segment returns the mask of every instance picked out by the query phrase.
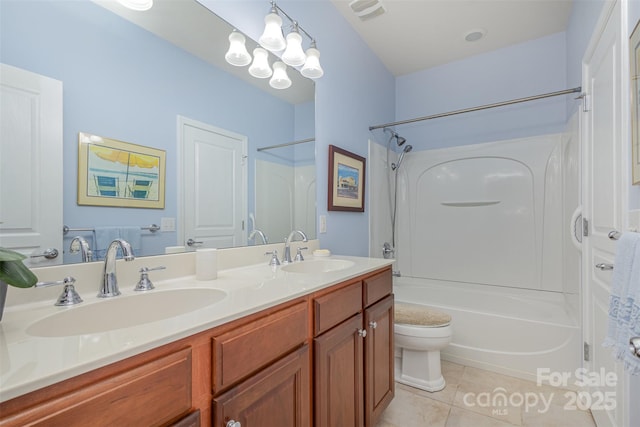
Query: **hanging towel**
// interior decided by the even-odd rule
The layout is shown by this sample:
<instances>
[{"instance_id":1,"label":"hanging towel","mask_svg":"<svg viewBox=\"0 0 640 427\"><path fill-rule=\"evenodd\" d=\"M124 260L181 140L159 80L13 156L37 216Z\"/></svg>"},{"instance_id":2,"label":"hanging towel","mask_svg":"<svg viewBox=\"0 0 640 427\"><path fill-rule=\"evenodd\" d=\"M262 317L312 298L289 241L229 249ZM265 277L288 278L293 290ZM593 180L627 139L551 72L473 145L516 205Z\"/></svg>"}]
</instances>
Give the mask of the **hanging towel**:
<instances>
[{"instance_id":1,"label":"hanging towel","mask_svg":"<svg viewBox=\"0 0 640 427\"><path fill-rule=\"evenodd\" d=\"M140 252L141 244L141 227L128 226L124 227L95 227L96 245L94 260L104 260L108 247L113 240L118 238L126 240L132 247L134 255L138 254ZM118 249L117 257L121 257L122 255L121 249Z\"/></svg>"},{"instance_id":2,"label":"hanging towel","mask_svg":"<svg viewBox=\"0 0 640 427\"><path fill-rule=\"evenodd\" d=\"M115 239L120 237L120 227L95 227L95 246L94 260L104 260L109 244Z\"/></svg>"},{"instance_id":3,"label":"hanging towel","mask_svg":"<svg viewBox=\"0 0 640 427\"><path fill-rule=\"evenodd\" d=\"M609 321L607 333L603 346L613 348L613 354L615 358L623 362L625 369L633 375L640 375L640 359L632 354L629 349L629 339L636 336L640 336L640 233L624 233L617 243L609 305Z\"/></svg>"},{"instance_id":4,"label":"hanging towel","mask_svg":"<svg viewBox=\"0 0 640 427\"><path fill-rule=\"evenodd\" d=\"M134 255L138 255L140 253L141 245L141 226L128 226L126 227L120 227L119 232L119 237L127 241L131 246L133 250Z\"/></svg>"}]
</instances>

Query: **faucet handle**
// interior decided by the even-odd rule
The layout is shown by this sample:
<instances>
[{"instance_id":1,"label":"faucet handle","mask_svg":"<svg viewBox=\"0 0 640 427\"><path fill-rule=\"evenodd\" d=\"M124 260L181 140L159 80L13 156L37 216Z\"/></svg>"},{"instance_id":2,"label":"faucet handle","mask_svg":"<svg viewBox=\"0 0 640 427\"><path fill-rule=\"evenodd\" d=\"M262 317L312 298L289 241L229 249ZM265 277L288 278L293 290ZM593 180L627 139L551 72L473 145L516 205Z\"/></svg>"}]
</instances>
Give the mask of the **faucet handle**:
<instances>
[{"instance_id":1,"label":"faucet handle","mask_svg":"<svg viewBox=\"0 0 640 427\"><path fill-rule=\"evenodd\" d=\"M304 261L304 258L301 251L303 250L307 250L309 248L307 247L299 247L298 246L296 255L293 262Z\"/></svg>"},{"instance_id":2,"label":"faucet handle","mask_svg":"<svg viewBox=\"0 0 640 427\"><path fill-rule=\"evenodd\" d=\"M151 290L155 288L148 276L148 272L153 271L166 269L165 265L152 268L142 267L139 271L141 274L139 282L135 285L134 291L146 291Z\"/></svg>"},{"instance_id":3,"label":"faucet handle","mask_svg":"<svg viewBox=\"0 0 640 427\"><path fill-rule=\"evenodd\" d=\"M44 282L40 282L36 283L35 287L38 288L53 286L57 285L64 284L64 288L61 294L54 305L59 306L69 306L81 303L83 300L82 299L75 289L74 284L76 280L73 277L69 276L59 281Z\"/></svg>"},{"instance_id":4,"label":"faucet handle","mask_svg":"<svg viewBox=\"0 0 640 427\"><path fill-rule=\"evenodd\" d=\"M273 249L275 250L271 251L265 252L265 255L272 255L271 260L270 258L269 265L272 266L279 266L280 264L280 262L277 255L277 250Z\"/></svg>"}]
</instances>

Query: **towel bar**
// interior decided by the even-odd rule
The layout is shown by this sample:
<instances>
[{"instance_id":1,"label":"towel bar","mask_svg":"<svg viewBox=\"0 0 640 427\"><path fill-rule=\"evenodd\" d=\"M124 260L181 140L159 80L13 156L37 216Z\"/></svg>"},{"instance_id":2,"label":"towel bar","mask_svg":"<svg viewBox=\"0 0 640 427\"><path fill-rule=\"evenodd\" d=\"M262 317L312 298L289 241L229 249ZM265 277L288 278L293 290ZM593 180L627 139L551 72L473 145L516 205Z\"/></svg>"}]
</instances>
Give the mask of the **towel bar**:
<instances>
[{"instance_id":1,"label":"towel bar","mask_svg":"<svg viewBox=\"0 0 640 427\"><path fill-rule=\"evenodd\" d=\"M72 231L79 232L84 231L91 232L95 231L95 228L71 228L65 225L63 227L63 235L65 235L69 232ZM162 228L161 227L155 224L151 224L148 226L144 226L140 227L142 231L143 230L147 230L153 233L154 233Z\"/></svg>"}]
</instances>

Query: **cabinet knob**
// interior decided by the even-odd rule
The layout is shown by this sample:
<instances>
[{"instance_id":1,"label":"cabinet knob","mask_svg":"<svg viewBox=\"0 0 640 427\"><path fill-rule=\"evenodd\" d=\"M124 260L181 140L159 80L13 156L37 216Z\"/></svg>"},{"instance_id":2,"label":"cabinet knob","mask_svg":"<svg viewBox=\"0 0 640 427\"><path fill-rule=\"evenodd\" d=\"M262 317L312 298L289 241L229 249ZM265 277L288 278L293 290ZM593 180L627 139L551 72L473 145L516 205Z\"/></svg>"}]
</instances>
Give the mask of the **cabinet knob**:
<instances>
[{"instance_id":1,"label":"cabinet knob","mask_svg":"<svg viewBox=\"0 0 640 427\"><path fill-rule=\"evenodd\" d=\"M367 335L367 331L364 329L358 329L358 335L363 338L365 338Z\"/></svg>"},{"instance_id":2,"label":"cabinet knob","mask_svg":"<svg viewBox=\"0 0 640 427\"><path fill-rule=\"evenodd\" d=\"M377 327L377 322L373 321L369 322L369 326L373 329L376 329Z\"/></svg>"},{"instance_id":3,"label":"cabinet knob","mask_svg":"<svg viewBox=\"0 0 640 427\"><path fill-rule=\"evenodd\" d=\"M238 421L233 420L229 420L226 424L226 426L224 427L242 427L240 422Z\"/></svg>"}]
</instances>

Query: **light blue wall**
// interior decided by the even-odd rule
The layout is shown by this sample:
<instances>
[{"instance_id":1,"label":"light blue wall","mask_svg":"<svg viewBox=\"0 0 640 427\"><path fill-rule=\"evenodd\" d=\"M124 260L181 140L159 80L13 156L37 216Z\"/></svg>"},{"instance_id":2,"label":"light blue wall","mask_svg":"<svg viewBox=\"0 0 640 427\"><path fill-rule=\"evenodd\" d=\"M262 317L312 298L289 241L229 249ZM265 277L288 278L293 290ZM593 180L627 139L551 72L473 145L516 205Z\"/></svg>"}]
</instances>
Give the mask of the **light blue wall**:
<instances>
[{"instance_id":1,"label":"light blue wall","mask_svg":"<svg viewBox=\"0 0 640 427\"><path fill-rule=\"evenodd\" d=\"M396 119L401 120L431 115L566 89L565 33L558 33L549 36L424 70L396 78ZM396 130L412 144L415 150L431 149L521 137L563 130L566 122L565 101L562 96L536 101L399 126ZM377 140L384 140L380 131L376 131Z\"/></svg>"},{"instance_id":2,"label":"light blue wall","mask_svg":"<svg viewBox=\"0 0 640 427\"><path fill-rule=\"evenodd\" d=\"M296 1L279 1L278 5L301 24L304 29L316 38L321 55L321 61L325 74L316 84L315 128L316 132L316 164L318 169L317 194L318 215L327 215L327 234L319 234L321 245L339 254L366 256L368 252L369 220L369 210L367 205L364 213L327 212L327 190L328 146L332 144L365 157L367 153L367 142L371 135L367 128L375 123L393 121L395 108L394 78L344 19L329 0ZM199 0L206 6L254 39L258 39L263 29L263 20L269 9L268 1L235 1ZM370 191L376 191L366 187L365 203Z\"/></svg>"},{"instance_id":3,"label":"light blue wall","mask_svg":"<svg viewBox=\"0 0 640 427\"><path fill-rule=\"evenodd\" d=\"M314 109L302 109L297 113L292 105L275 98L202 61L88 1L22 1L2 0L0 18L0 61L63 81L64 117L64 221L70 227L90 227L94 225L135 225L160 224L161 217L177 217L176 181L177 167L177 116L181 115L248 136L250 163L255 158L255 147L276 144L293 140L296 115L300 121L300 132L313 132L305 129L310 123L303 116ZM166 208L162 210L77 206L76 201L78 136L79 131L167 150ZM164 246L176 245L176 233L144 234L143 247L147 253L162 253ZM251 195L255 178L251 168L249 179ZM250 196L250 210L254 203Z\"/></svg>"}]
</instances>

